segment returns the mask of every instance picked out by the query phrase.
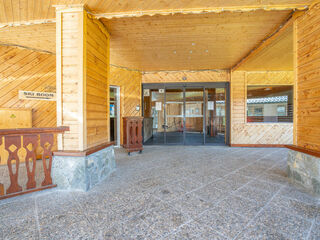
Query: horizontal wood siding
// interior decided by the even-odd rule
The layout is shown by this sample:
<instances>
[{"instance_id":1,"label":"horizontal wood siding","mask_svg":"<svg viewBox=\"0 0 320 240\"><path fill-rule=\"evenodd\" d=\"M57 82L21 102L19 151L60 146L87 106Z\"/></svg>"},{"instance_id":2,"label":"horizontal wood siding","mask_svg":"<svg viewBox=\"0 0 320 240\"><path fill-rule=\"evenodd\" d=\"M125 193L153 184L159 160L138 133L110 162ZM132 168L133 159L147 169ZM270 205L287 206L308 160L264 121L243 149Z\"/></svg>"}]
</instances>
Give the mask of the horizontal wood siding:
<instances>
[{"instance_id":1,"label":"horizontal wood siding","mask_svg":"<svg viewBox=\"0 0 320 240\"><path fill-rule=\"evenodd\" d=\"M320 4L317 4L303 15L296 20L296 48L297 66L296 70L297 76L296 84L297 88L296 102L297 113L295 126L297 145L308 149L320 151L320 36Z\"/></svg>"},{"instance_id":2,"label":"horizontal wood siding","mask_svg":"<svg viewBox=\"0 0 320 240\"><path fill-rule=\"evenodd\" d=\"M121 132L120 130L121 143L122 145L123 127L123 123L122 118L126 116L141 116L141 111L136 111L136 106L141 104L141 86L142 74L138 71L134 71L119 67L111 66L110 71L110 85L119 86L120 88L120 102Z\"/></svg>"},{"instance_id":3,"label":"horizontal wood siding","mask_svg":"<svg viewBox=\"0 0 320 240\"><path fill-rule=\"evenodd\" d=\"M294 80L293 72L254 72L236 71L231 73L231 144L292 144L293 138L293 123L246 123L246 93L247 85L289 85L293 84Z\"/></svg>"},{"instance_id":4,"label":"horizontal wood siding","mask_svg":"<svg viewBox=\"0 0 320 240\"><path fill-rule=\"evenodd\" d=\"M217 71L213 70L209 71L189 71L167 72L160 72L144 73L142 76L142 83L163 83L168 82L166 83L179 82L229 82L230 80L230 75L229 71Z\"/></svg>"},{"instance_id":5,"label":"horizontal wood siding","mask_svg":"<svg viewBox=\"0 0 320 240\"><path fill-rule=\"evenodd\" d=\"M96 146L109 140L109 86L108 80L109 62L109 41L108 36L105 35L99 27L103 27L99 21L100 20L94 20L87 16L85 31L86 36L86 110L87 148Z\"/></svg>"}]
</instances>

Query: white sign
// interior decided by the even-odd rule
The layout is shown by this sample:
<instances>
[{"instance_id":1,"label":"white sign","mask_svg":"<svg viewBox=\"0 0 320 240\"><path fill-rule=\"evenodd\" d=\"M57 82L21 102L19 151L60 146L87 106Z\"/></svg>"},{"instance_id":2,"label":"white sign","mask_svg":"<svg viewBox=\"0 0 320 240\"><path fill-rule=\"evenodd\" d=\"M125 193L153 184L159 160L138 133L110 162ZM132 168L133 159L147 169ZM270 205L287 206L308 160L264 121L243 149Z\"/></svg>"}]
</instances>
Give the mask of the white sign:
<instances>
[{"instance_id":1,"label":"white sign","mask_svg":"<svg viewBox=\"0 0 320 240\"><path fill-rule=\"evenodd\" d=\"M159 89L159 93L164 93L165 91L165 89Z\"/></svg>"},{"instance_id":2,"label":"white sign","mask_svg":"<svg viewBox=\"0 0 320 240\"><path fill-rule=\"evenodd\" d=\"M156 102L156 109L157 111L161 111L162 107L162 102Z\"/></svg>"},{"instance_id":3,"label":"white sign","mask_svg":"<svg viewBox=\"0 0 320 240\"><path fill-rule=\"evenodd\" d=\"M208 110L214 110L214 101L208 101Z\"/></svg>"},{"instance_id":4,"label":"white sign","mask_svg":"<svg viewBox=\"0 0 320 240\"><path fill-rule=\"evenodd\" d=\"M43 92L25 91L19 90L19 99L39 100L55 101L56 99L56 93L50 92Z\"/></svg>"},{"instance_id":5,"label":"white sign","mask_svg":"<svg viewBox=\"0 0 320 240\"><path fill-rule=\"evenodd\" d=\"M149 95L150 97L150 89L144 89L144 96L148 97Z\"/></svg>"}]
</instances>

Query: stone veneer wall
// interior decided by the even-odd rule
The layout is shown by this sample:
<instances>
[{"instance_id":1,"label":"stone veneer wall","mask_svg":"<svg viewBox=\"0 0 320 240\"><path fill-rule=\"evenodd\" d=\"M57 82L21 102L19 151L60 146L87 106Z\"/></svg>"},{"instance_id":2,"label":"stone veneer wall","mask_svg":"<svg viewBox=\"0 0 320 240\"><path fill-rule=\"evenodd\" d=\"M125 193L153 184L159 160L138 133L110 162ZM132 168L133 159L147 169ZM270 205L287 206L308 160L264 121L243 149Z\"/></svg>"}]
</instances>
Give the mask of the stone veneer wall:
<instances>
[{"instance_id":1,"label":"stone veneer wall","mask_svg":"<svg viewBox=\"0 0 320 240\"><path fill-rule=\"evenodd\" d=\"M289 150L288 157L288 176L293 182L301 185L312 193L320 196L320 158L319 158L306 154L292 150Z\"/></svg>"},{"instance_id":2,"label":"stone veneer wall","mask_svg":"<svg viewBox=\"0 0 320 240\"><path fill-rule=\"evenodd\" d=\"M52 168L52 173L53 183L58 185L57 186L62 189L67 189L80 190L87 191L100 182L108 177L115 169L116 164L115 163L114 148L111 146L106 148L92 154L88 156L79 157L63 156L54 156Z\"/></svg>"}]
</instances>

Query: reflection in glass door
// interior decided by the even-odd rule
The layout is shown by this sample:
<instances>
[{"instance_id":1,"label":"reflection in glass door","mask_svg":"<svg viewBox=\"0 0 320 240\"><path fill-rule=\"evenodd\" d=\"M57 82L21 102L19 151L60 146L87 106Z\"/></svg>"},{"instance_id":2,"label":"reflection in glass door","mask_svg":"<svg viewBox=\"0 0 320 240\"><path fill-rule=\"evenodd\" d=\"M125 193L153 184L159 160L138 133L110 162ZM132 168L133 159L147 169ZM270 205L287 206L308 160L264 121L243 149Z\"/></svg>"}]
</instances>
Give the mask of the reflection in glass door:
<instances>
[{"instance_id":1,"label":"reflection in glass door","mask_svg":"<svg viewBox=\"0 0 320 240\"><path fill-rule=\"evenodd\" d=\"M209 88L205 90L207 103L206 106L206 138L205 140L206 144L225 144L226 126L226 93L225 88Z\"/></svg>"},{"instance_id":2,"label":"reflection in glass door","mask_svg":"<svg viewBox=\"0 0 320 240\"><path fill-rule=\"evenodd\" d=\"M190 145L204 144L204 99L203 88L185 88L185 108L186 106L185 115L185 144Z\"/></svg>"},{"instance_id":3,"label":"reflection in glass door","mask_svg":"<svg viewBox=\"0 0 320 240\"><path fill-rule=\"evenodd\" d=\"M183 89L170 89L166 88L165 103L165 142L168 144L184 144L184 93Z\"/></svg>"},{"instance_id":4,"label":"reflection in glass door","mask_svg":"<svg viewBox=\"0 0 320 240\"><path fill-rule=\"evenodd\" d=\"M164 144L165 125L164 108L165 98L165 94L164 89L145 89L144 92L144 144Z\"/></svg>"}]
</instances>

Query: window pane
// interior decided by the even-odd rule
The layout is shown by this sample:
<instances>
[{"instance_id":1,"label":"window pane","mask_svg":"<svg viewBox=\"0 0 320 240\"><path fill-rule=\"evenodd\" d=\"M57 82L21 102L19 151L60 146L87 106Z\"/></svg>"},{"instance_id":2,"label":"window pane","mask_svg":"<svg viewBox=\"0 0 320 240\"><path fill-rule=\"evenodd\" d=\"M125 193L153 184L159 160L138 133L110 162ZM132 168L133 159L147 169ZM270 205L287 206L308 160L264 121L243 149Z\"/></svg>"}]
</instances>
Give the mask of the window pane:
<instances>
[{"instance_id":1,"label":"window pane","mask_svg":"<svg viewBox=\"0 0 320 240\"><path fill-rule=\"evenodd\" d=\"M247 122L293 122L293 86L247 86Z\"/></svg>"}]
</instances>

